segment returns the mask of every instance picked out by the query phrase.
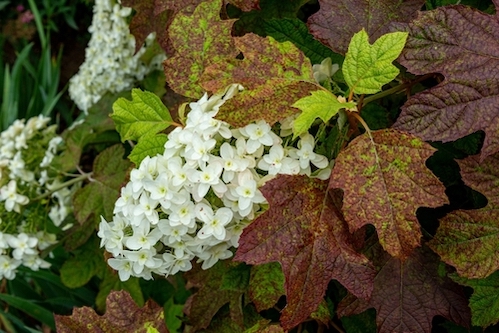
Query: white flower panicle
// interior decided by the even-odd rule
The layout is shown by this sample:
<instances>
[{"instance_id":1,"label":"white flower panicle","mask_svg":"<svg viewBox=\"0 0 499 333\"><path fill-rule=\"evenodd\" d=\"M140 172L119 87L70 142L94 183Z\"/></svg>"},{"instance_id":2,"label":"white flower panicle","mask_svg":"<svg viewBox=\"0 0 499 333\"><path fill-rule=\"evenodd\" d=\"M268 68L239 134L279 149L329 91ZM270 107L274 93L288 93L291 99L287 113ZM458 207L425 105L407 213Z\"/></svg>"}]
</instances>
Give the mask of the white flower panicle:
<instances>
[{"instance_id":1,"label":"white flower panicle","mask_svg":"<svg viewBox=\"0 0 499 333\"><path fill-rule=\"evenodd\" d=\"M232 86L225 96L214 95L210 98L205 94L199 101L189 104L190 108L184 127L178 127L169 134L163 154L145 158L131 173L131 181L122 188L120 197L115 204L113 221L108 222L102 217L98 234L101 239L101 246L114 256L107 263L118 272L121 280L126 280L131 276L151 279L153 273L165 276L192 269L191 261L196 258L205 270L220 260L229 258L234 254L230 249L237 246L242 231L258 214L262 213L267 203L259 188L266 181L278 174L303 174L311 176L319 175L324 179L329 178L330 168L327 158L314 152L314 137L309 134L302 135L295 147L285 146L283 138L275 134L270 125L261 120L238 129L233 129L226 123L214 118L222 104L235 93L240 86ZM293 141L288 136L286 142Z\"/></svg>"},{"instance_id":2,"label":"white flower panicle","mask_svg":"<svg viewBox=\"0 0 499 333\"><path fill-rule=\"evenodd\" d=\"M31 202L30 198L38 197L60 184L58 177L49 167L50 163L59 150L62 138L56 135L54 126L49 126L50 118L42 116L38 116L27 120L17 120L8 128L0 134L0 278L14 279L18 266L23 265L33 270L49 267L49 263L40 258L39 253L56 242L56 235L45 232L46 226L41 212L48 207L50 211L45 212L47 217L55 226L59 226L66 217L72 211L71 196L73 189L63 188L53 193L51 197L41 204L42 210L37 211L37 202Z\"/></svg>"},{"instance_id":3,"label":"white flower panicle","mask_svg":"<svg viewBox=\"0 0 499 333\"><path fill-rule=\"evenodd\" d=\"M154 34L148 36L144 45L135 55L135 38L130 33L127 18L132 12L131 8L121 6L120 1L110 0L95 0L93 19L89 30L91 37L85 53L85 62L81 65L77 74L70 79L69 86L69 92L71 99L75 102L79 109L85 112L107 92L115 93L130 89L137 80L142 80L146 74L155 69L159 69L164 58L164 54L157 55L147 64L140 59L155 39Z\"/></svg>"}]
</instances>

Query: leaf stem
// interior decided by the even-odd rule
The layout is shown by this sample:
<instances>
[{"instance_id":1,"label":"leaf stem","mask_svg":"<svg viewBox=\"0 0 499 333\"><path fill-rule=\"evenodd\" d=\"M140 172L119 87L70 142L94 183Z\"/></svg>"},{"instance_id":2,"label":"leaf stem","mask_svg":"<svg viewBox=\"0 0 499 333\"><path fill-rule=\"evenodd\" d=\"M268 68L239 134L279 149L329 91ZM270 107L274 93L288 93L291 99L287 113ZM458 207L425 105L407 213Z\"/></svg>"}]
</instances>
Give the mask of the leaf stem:
<instances>
[{"instance_id":1,"label":"leaf stem","mask_svg":"<svg viewBox=\"0 0 499 333\"><path fill-rule=\"evenodd\" d=\"M435 76L434 72L429 74L426 74L417 78L413 80L399 85L378 93L374 95L367 97L363 100L363 105L369 104L368 103L384 97L406 89L410 87L419 82L423 81L427 79Z\"/></svg>"},{"instance_id":2,"label":"leaf stem","mask_svg":"<svg viewBox=\"0 0 499 333\"><path fill-rule=\"evenodd\" d=\"M33 201L37 201L45 198L48 197L55 192L59 190L68 186L70 186L79 182L90 178L92 174L92 172L88 173L86 173L79 176L75 178L69 180L54 187L47 192L33 199Z\"/></svg>"}]
</instances>

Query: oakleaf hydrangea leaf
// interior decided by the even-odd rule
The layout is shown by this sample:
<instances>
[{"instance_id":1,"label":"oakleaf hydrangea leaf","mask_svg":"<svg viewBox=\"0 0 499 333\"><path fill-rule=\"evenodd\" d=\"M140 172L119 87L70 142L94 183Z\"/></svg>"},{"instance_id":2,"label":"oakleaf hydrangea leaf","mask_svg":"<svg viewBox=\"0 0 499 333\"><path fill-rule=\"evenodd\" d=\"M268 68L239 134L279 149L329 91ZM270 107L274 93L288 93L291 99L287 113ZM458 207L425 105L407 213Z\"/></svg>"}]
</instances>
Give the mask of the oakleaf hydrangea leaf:
<instances>
[{"instance_id":1,"label":"oakleaf hydrangea leaf","mask_svg":"<svg viewBox=\"0 0 499 333\"><path fill-rule=\"evenodd\" d=\"M325 123L329 121L330 118L337 114L340 109L345 108L351 108L355 107L355 102L341 102L330 92L326 90L318 90L312 92L311 95L302 98L293 104L293 107L300 109L302 112L293 122L293 127L294 137L296 137L303 133L307 132L316 118L322 119Z\"/></svg>"},{"instance_id":2,"label":"oakleaf hydrangea leaf","mask_svg":"<svg viewBox=\"0 0 499 333\"><path fill-rule=\"evenodd\" d=\"M275 262L254 266L251 268L251 272L248 293L258 312L272 308L277 302L281 296L285 295L284 285L285 279L279 264Z\"/></svg>"},{"instance_id":3,"label":"oakleaf hydrangea leaf","mask_svg":"<svg viewBox=\"0 0 499 333\"><path fill-rule=\"evenodd\" d=\"M165 325L163 309L152 300L148 300L146 304L142 307L138 307L129 294L125 291L112 291L109 295L106 302L106 313L100 316L90 307L75 308L72 315L68 316L55 315L57 332L63 333L86 332L100 332L107 333L130 332L150 332L149 328L154 328L156 332L167 333L168 331Z\"/></svg>"},{"instance_id":4,"label":"oakleaf hydrangea leaf","mask_svg":"<svg viewBox=\"0 0 499 333\"><path fill-rule=\"evenodd\" d=\"M452 141L482 129L486 134L481 153L481 160L499 150L499 9L494 16L463 6L445 6L431 11L421 12L417 18L405 28L409 33L407 44L399 60L413 74L438 73L444 74L445 80L436 86L413 96L404 104L401 114L393 127L413 133L425 140L440 141ZM499 7L499 0L494 0L497 9Z\"/></svg>"},{"instance_id":5,"label":"oakleaf hydrangea leaf","mask_svg":"<svg viewBox=\"0 0 499 333\"><path fill-rule=\"evenodd\" d=\"M224 305L229 304L230 310L230 315L237 324L242 324L243 313L242 312L242 295L245 291L237 290L224 289L223 284L226 275L230 274L231 270L235 268L239 264L228 261L220 261L209 269L205 270L201 269L200 265L194 265L193 269L185 274L188 288L197 288L197 290L187 301L184 310L188 317L193 327L193 331L208 327L213 318Z\"/></svg>"},{"instance_id":6,"label":"oakleaf hydrangea leaf","mask_svg":"<svg viewBox=\"0 0 499 333\"><path fill-rule=\"evenodd\" d=\"M373 264L379 269L375 278L373 294L369 301L358 299L350 295L341 301L337 311L339 316L346 316L360 313L372 307L376 308L376 321L379 333L407 332L430 333L433 317L439 315L464 326L469 327L470 313L465 295L460 287L447 277L440 277L438 272L440 263L438 259L432 252L425 249L417 249L404 261L392 257L382 250L379 245L372 245L366 255L373 260Z\"/></svg>"},{"instance_id":7,"label":"oakleaf hydrangea leaf","mask_svg":"<svg viewBox=\"0 0 499 333\"><path fill-rule=\"evenodd\" d=\"M136 166L139 166L141 161L148 156L155 156L158 154L163 154L164 150L165 150L164 146L168 139L167 135L163 134L156 134L147 134L141 137L139 141L134 147L132 151L128 157Z\"/></svg>"},{"instance_id":8,"label":"oakleaf hydrangea leaf","mask_svg":"<svg viewBox=\"0 0 499 333\"><path fill-rule=\"evenodd\" d=\"M395 0L319 0L320 10L309 18L308 23L311 33L319 40L336 52L341 54L345 54L351 39L355 33L362 29L365 29L372 43L381 36L389 32L391 22L408 22L414 18L417 11L422 7L425 2L424 0L407 0L403 1Z\"/></svg>"},{"instance_id":9,"label":"oakleaf hydrangea leaf","mask_svg":"<svg viewBox=\"0 0 499 333\"><path fill-rule=\"evenodd\" d=\"M212 64L221 62L227 58L234 58L238 53L231 35L231 31L234 20L220 20L220 12L222 5L222 0L202 2L196 9L193 14L189 16L181 13L176 16L169 29L169 36L176 51L175 55L164 61L164 69L167 82L174 91L185 96L193 98L199 98L205 93L200 84L200 78L206 67Z\"/></svg>"},{"instance_id":10,"label":"oakleaf hydrangea leaf","mask_svg":"<svg viewBox=\"0 0 499 333\"><path fill-rule=\"evenodd\" d=\"M357 253L352 246L351 237L339 212L334 205L327 189L327 182L303 176L292 176L280 175L264 185L261 190L269 203L269 209L244 229L235 259L254 265L276 261L280 263L286 280L285 287L287 299L287 305L282 312L280 320L284 329L288 330L307 319L317 308L323 299L327 286L331 279L336 279L350 291L359 297L368 298L371 292L371 285L374 271L365 257Z\"/></svg>"},{"instance_id":11,"label":"oakleaf hydrangea leaf","mask_svg":"<svg viewBox=\"0 0 499 333\"><path fill-rule=\"evenodd\" d=\"M392 63L400 54L404 46L407 37L407 33L399 32L390 33L383 35L376 40L372 46L369 43L368 35L364 29L354 35L349 45L342 68L345 80L349 87L354 93L361 94L373 94L381 91L382 86L390 82L399 74L399 70Z\"/></svg>"},{"instance_id":12,"label":"oakleaf hydrangea leaf","mask_svg":"<svg viewBox=\"0 0 499 333\"><path fill-rule=\"evenodd\" d=\"M499 271L496 272L484 279L468 279L452 274L451 278L460 284L472 287L474 291L469 300L469 307L470 305L472 315L471 320L472 325L477 326L485 327L499 323Z\"/></svg>"},{"instance_id":13,"label":"oakleaf hydrangea leaf","mask_svg":"<svg viewBox=\"0 0 499 333\"><path fill-rule=\"evenodd\" d=\"M101 215L107 219L111 219L113 215L114 203L118 198L120 194L120 189L124 182L131 164L129 161L123 159L125 152L123 146L119 145L115 145L106 149L96 157L93 166L92 182L77 191L73 198L74 212L76 218L80 224L85 223L88 219L93 218L98 224Z\"/></svg>"},{"instance_id":14,"label":"oakleaf hydrangea leaf","mask_svg":"<svg viewBox=\"0 0 499 333\"><path fill-rule=\"evenodd\" d=\"M228 0L228 2L244 11L248 11L258 9L260 0Z\"/></svg>"},{"instance_id":15,"label":"oakleaf hydrangea leaf","mask_svg":"<svg viewBox=\"0 0 499 333\"><path fill-rule=\"evenodd\" d=\"M394 130L381 130L372 132L372 139L366 134L359 136L352 141L347 148L341 151L336 160L332 173L330 187L343 189L344 193L343 205L342 209L351 232L356 230L367 224L372 224L376 227L380 242L384 249L393 256L404 259L420 244L421 232L416 216L416 211L420 206L435 207L448 203L444 187L425 165L425 161L434 153L435 149L415 136Z\"/></svg>"},{"instance_id":16,"label":"oakleaf hydrangea leaf","mask_svg":"<svg viewBox=\"0 0 499 333\"><path fill-rule=\"evenodd\" d=\"M263 38L253 34L248 34L242 37L235 38L236 47L244 54L244 60L235 59L215 64L207 68L203 77L203 87L210 91L223 91L229 84L240 83L245 89L241 93L227 101L220 108L217 118L227 122L236 127L242 127L251 122L262 119L272 124L298 112L290 106L297 100L320 88L313 78L312 67L309 60L299 49L289 42L279 43L271 37Z\"/></svg>"},{"instance_id":17,"label":"oakleaf hydrangea leaf","mask_svg":"<svg viewBox=\"0 0 499 333\"><path fill-rule=\"evenodd\" d=\"M460 210L450 213L440 220L440 225L433 240L429 242L429 246L440 255L443 261L455 267L459 275L468 278L485 278L499 269L499 259L497 252L499 245L499 172L497 168L499 164L499 154L488 156L481 164L479 156L470 156L463 160L458 161L465 184L480 192L486 196L488 200L487 206L481 209L473 210Z\"/></svg>"},{"instance_id":18,"label":"oakleaf hydrangea leaf","mask_svg":"<svg viewBox=\"0 0 499 333\"><path fill-rule=\"evenodd\" d=\"M274 19L263 22L263 25L267 34L280 42L290 41L300 49L310 60L314 64L319 64L326 58L331 58L333 63L341 65L344 59L342 55L335 53L330 49L315 39L310 33L305 23L297 18L284 18L282 19Z\"/></svg>"},{"instance_id":19,"label":"oakleaf hydrangea leaf","mask_svg":"<svg viewBox=\"0 0 499 333\"><path fill-rule=\"evenodd\" d=\"M192 13L197 5L203 0L122 0L122 5L126 7L132 7L135 13L130 23L130 31L134 36L136 40L136 52L144 42L150 33L156 33L156 39L161 47L165 50L167 54L171 54L173 50L171 43L168 37L167 30L171 24L175 16L180 12L185 14Z\"/></svg>"},{"instance_id":20,"label":"oakleaf hydrangea leaf","mask_svg":"<svg viewBox=\"0 0 499 333\"><path fill-rule=\"evenodd\" d=\"M171 115L158 96L152 93L138 89L132 89L132 101L122 98L118 99L113 105L113 112L110 117L115 121L117 131L120 133L122 141L130 140L137 141L144 135L158 133L171 125L172 121Z\"/></svg>"}]
</instances>

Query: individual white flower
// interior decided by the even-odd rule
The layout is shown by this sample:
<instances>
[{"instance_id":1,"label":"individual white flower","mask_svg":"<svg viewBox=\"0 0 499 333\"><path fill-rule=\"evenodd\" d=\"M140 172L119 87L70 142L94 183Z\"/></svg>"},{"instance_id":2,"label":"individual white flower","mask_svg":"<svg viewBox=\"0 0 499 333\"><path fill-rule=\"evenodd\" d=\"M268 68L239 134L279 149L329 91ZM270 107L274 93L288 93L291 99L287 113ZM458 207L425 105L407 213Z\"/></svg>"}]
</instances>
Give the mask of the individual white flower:
<instances>
[{"instance_id":1,"label":"individual white flower","mask_svg":"<svg viewBox=\"0 0 499 333\"><path fill-rule=\"evenodd\" d=\"M313 75L315 79L318 83L321 83L330 79L339 68L339 64L332 64L332 60L329 57L324 59L321 63L322 64L314 64L313 67Z\"/></svg>"},{"instance_id":2,"label":"individual white flower","mask_svg":"<svg viewBox=\"0 0 499 333\"><path fill-rule=\"evenodd\" d=\"M265 198L257 187L257 183L252 174L249 170L247 170L238 174L238 185L232 188L231 189L231 194L238 199L238 208L241 212L246 210L255 203L258 204L266 202Z\"/></svg>"},{"instance_id":3,"label":"individual white flower","mask_svg":"<svg viewBox=\"0 0 499 333\"><path fill-rule=\"evenodd\" d=\"M230 223L233 217L233 213L230 209L225 207L219 208L215 213L210 206L204 203L200 203L196 205L196 215L200 220L204 222L203 227L197 232L197 238L204 239L212 236L219 240L224 240L226 233L225 226Z\"/></svg>"},{"instance_id":4,"label":"individual white flower","mask_svg":"<svg viewBox=\"0 0 499 333\"><path fill-rule=\"evenodd\" d=\"M31 237L25 233L20 233L17 237L10 234L7 240L8 244L13 250L12 254L13 258L21 261L24 255L34 255L38 253L36 247L38 240L36 237Z\"/></svg>"},{"instance_id":5,"label":"individual white flower","mask_svg":"<svg viewBox=\"0 0 499 333\"><path fill-rule=\"evenodd\" d=\"M215 265L219 260L223 260L232 257L232 252L228 249L229 245L226 243L221 243L214 246L201 253L199 257L202 262L202 269L208 269Z\"/></svg>"},{"instance_id":6,"label":"individual white flower","mask_svg":"<svg viewBox=\"0 0 499 333\"><path fill-rule=\"evenodd\" d=\"M5 207L8 212L13 211L20 213L20 205L28 205L29 201L28 197L17 193L17 184L15 180L11 180L8 185L4 186L0 189L0 200L5 202Z\"/></svg>"},{"instance_id":7,"label":"individual white flower","mask_svg":"<svg viewBox=\"0 0 499 333\"><path fill-rule=\"evenodd\" d=\"M132 226L133 231L133 235L125 239L125 244L129 249L133 250L148 249L152 248L163 235L159 229L155 229L151 230L150 225L147 221L143 221L142 223L137 226Z\"/></svg>"},{"instance_id":8,"label":"individual white flower","mask_svg":"<svg viewBox=\"0 0 499 333\"><path fill-rule=\"evenodd\" d=\"M225 184L221 181L220 176L222 172L223 168L221 161L214 161L206 166L202 166L200 171L196 170L190 170L188 173L188 178L194 185L192 194L195 201L198 202L207 194L210 188L213 188L214 192L220 197L226 192L227 188Z\"/></svg>"},{"instance_id":9,"label":"individual white flower","mask_svg":"<svg viewBox=\"0 0 499 333\"><path fill-rule=\"evenodd\" d=\"M271 128L269 124L262 120L260 120L255 123L251 123L240 129L241 134L248 138L246 145L247 153L251 154L255 152L262 146L271 146L281 141L271 130Z\"/></svg>"},{"instance_id":10,"label":"individual white flower","mask_svg":"<svg viewBox=\"0 0 499 333\"><path fill-rule=\"evenodd\" d=\"M189 271L192 267L191 261L194 256L186 252L175 251L174 254L167 252L163 254L163 259L166 264L163 270L168 275L173 275L180 271L185 271L183 272Z\"/></svg>"},{"instance_id":11,"label":"individual white flower","mask_svg":"<svg viewBox=\"0 0 499 333\"><path fill-rule=\"evenodd\" d=\"M22 263L22 261L10 257L6 255L0 255L0 277L3 277L9 280L13 280L15 278L16 274L16 270Z\"/></svg>"},{"instance_id":12,"label":"individual white flower","mask_svg":"<svg viewBox=\"0 0 499 333\"><path fill-rule=\"evenodd\" d=\"M112 258L108 259L108 265L118 272L119 277L121 281L127 281L130 277L132 275L133 269L133 261L127 258L122 257L118 257L116 258Z\"/></svg>"},{"instance_id":13,"label":"individual white flower","mask_svg":"<svg viewBox=\"0 0 499 333\"><path fill-rule=\"evenodd\" d=\"M270 148L270 152L262 157L258 164L258 168L267 171L270 175L283 174L298 174L300 169L299 162L295 159L290 158L286 157L284 149L281 145L275 145Z\"/></svg>"},{"instance_id":14,"label":"individual white flower","mask_svg":"<svg viewBox=\"0 0 499 333\"><path fill-rule=\"evenodd\" d=\"M161 266L161 259L155 258L156 252L155 248L151 248L149 249L142 249L138 251L132 251L124 250L123 253L125 257L133 262L132 269L135 274L141 274L145 267L146 268L153 269L157 268Z\"/></svg>"}]
</instances>

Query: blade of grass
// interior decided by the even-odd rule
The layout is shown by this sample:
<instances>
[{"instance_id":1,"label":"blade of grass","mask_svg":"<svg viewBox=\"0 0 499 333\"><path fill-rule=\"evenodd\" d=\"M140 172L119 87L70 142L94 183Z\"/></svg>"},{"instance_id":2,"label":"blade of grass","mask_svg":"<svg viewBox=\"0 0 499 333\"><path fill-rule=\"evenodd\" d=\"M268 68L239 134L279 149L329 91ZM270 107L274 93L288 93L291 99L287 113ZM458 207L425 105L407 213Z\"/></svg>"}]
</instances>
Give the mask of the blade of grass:
<instances>
[{"instance_id":1,"label":"blade of grass","mask_svg":"<svg viewBox=\"0 0 499 333\"><path fill-rule=\"evenodd\" d=\"M21 311L45 324L55 330L55 322L54 318L53 313L38 305L29 300L24 299L10 295L6 294L0 294L0 300L1 300L7 303L11 306Z\"/></svg>"}]
</instances>

